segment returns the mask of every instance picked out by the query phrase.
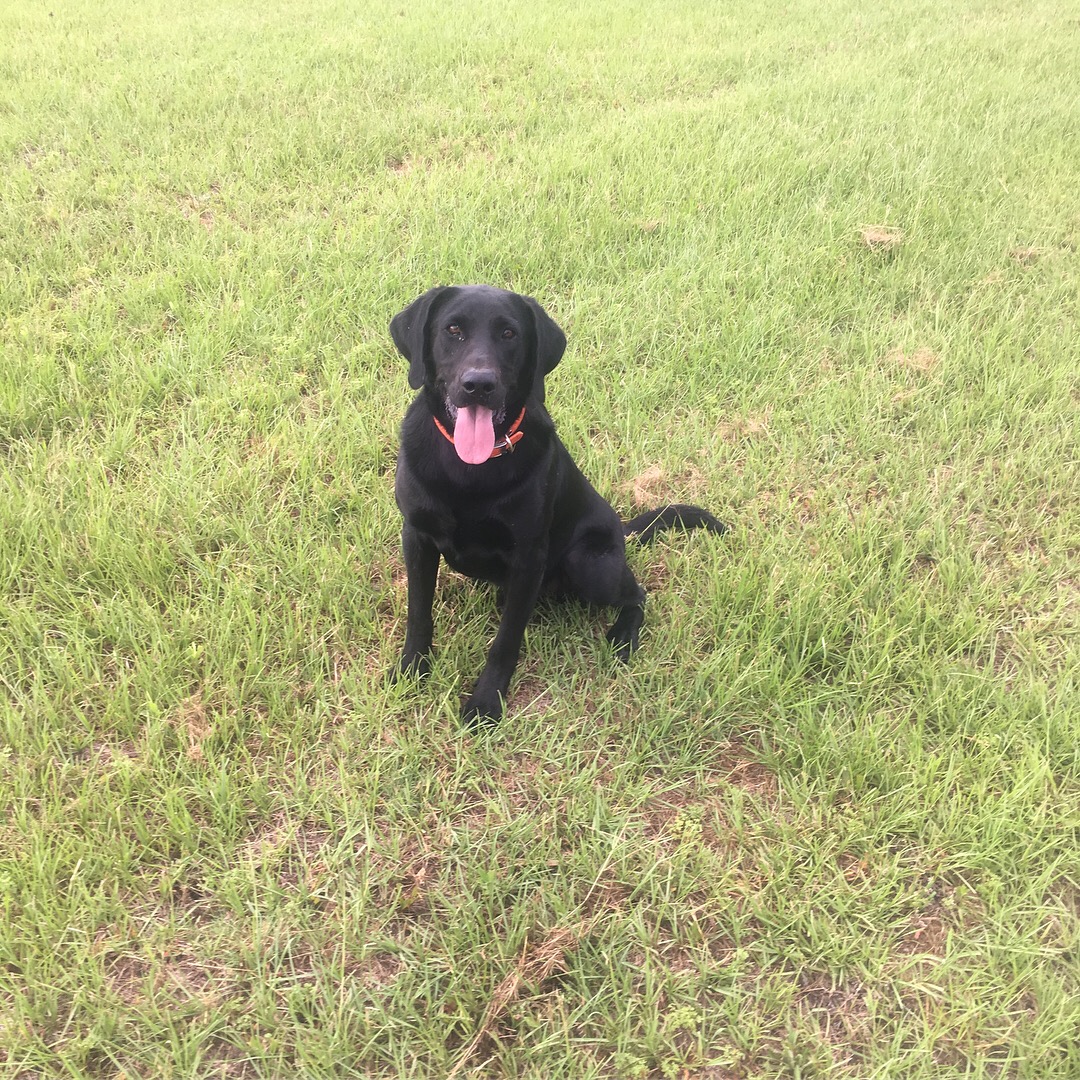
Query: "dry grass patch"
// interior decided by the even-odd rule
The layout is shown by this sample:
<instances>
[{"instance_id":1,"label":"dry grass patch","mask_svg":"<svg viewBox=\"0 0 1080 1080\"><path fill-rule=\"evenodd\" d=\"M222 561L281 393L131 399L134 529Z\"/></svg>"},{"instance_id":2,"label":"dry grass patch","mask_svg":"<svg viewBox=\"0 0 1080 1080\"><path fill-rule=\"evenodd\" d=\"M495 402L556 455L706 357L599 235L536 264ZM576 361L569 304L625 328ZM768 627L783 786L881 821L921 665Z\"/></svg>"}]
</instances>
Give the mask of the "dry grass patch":
<instances>
[{"instance_id":1,"label":"dry grass patch","mask_svg":"<svg viewBox=\"0 0 1080 1080\"><path fill-rule=\"evenodd\" d=\"M891 367L898 367L924 375L928 375L935 371L940 365L940 358L929 348L922 346L909 353L899 348L890 351L885 358L887 364Z\"/></svg>"},{"instance_id":2,"label":"dry grass patch","mask_svg":"<svg viewBox=\"0 0 1080 1080\"><path fill-rule=\"evenodd\" d=\"M759 438L768 434L772 418L772 410L768 409L760 414L741 417L732 417L721 422L714 430L715 437L726 443L736 443Z\"/></svg>"},{"instance_id":3,"label":"dry grass patch","mask_svg":"<svg viewBox=\"0 0 1080 1080\"><path fill-rule=\"evenodd\" d=\"M859 236L862 244L875 253L880 254L890 253L900 246L904 239L904 231L898 227L881 224L860 225Z\"/></svg>"},{"instance_id":4,"label":"dry grass patch","mask_svg":"<svg viewBox=\"0 0 1080 1080\"><path fill-rule=\"evenodd\" d=\"M651 509L668 503L692 501L700 498L705 486L705 476L698 468L690 467L673 474L659 464L655 464L619 486L620 490L628 494L634 507Z\"/></svg>"},{"instance_id":5,"label":"dry grass patch","mask_svg":"<svg viewBox=\"0 0 1080 1080\"><path fill-rule=\"evenodd\" d=\"M1009 250L1009 257L1022 266L1030 266L1047 254L1044 249L1032 246L1020 246Z\"/></svg>"},{"instance_id":6,"label":"dry grass patch","mask_svg":"<svg viewBox=\"0 0 1080 1080\"><path fill-rule=\"evenodd\" d=\"M168 717L169 722L187 742L185 753L187 757L194 762L203 762L204 756L203 743L213 735L213 728L208 719L206 706L200 690L182 701Z\"/></svg>"},{"instance_id":7,"label":"dry grass patch","mask_svg":"<svg viewBox=\"0 0 1080 1080\"><path fill-rule=\"evenodd\" d=\"M558 928L548 931L539 942L527 946L513 968L496 987L473 1036L462 1052L457 1062L448 1075L448 1080L460 1074L467 1066L486 1040L492 1036L498 1023L512 1003L519 1000L525 992L536 993L547 979L557 972L565 970L568 956L574 952L587 928L580 926L574 929Z\"/></svg>"}]
</instances>

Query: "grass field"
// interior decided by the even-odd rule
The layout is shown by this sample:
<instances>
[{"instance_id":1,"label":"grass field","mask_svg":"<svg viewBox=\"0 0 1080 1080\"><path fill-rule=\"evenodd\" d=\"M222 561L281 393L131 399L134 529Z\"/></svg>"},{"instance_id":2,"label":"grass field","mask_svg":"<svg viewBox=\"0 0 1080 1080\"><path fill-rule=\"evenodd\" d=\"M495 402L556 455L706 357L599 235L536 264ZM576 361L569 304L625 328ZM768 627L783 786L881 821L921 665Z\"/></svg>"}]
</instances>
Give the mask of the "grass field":
<instances>
[{"instance_id":1,"label":"grass field","mask_svg":"<svg viewBox=\"0 0 1080 1080\"><path fill-rule=\"evenodd\" d=\"M138 3L10 0L0 8L0 973L0 1077L541 1077L784 1078L1080 1077L1080 484L1077 473L1080 302L1080 22L1069 0L955 0L617 3ZM436 605L437 662L423 687L384 685L403 636L405 590L392 485L396 430L410 391L386 330L390 317L430 284L484 281L534 294L569 333L547 400L572 455L623 514L671 500L702 503L733 527L727 538L674 534L631 558L651 594L642 649L627 671L611 663L601 614L547 607L530 630L502 727L474 738L455 719L496 625L492 593L444 573Z\"/></svg>"}]
</instances>

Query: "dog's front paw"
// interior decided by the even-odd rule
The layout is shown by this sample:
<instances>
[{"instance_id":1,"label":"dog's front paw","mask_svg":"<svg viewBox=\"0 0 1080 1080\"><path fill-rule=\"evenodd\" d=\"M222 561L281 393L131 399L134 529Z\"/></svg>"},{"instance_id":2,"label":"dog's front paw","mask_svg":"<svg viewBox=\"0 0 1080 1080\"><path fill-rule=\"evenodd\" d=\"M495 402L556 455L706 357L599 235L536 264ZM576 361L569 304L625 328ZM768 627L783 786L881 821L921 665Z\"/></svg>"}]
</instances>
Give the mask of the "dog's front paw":
<instances>
[{"instance_id":1,"label":"dog's front paw","mask_svg":"<svg viewBox=\"0 0 1080 1080\"><path fill-rule=\"evenodd\" d=\"M387 683L393 684L404 679L417 679L429 675L431 669L430 658L428 654L420 654L412 656L402 656L398 663L387 673Z\"/></svg>"},{"instance_id":2,"label":"dog's front paw","mask_svg":"<svg viewBox=\"0 0 1080 1080\"><path fill-rule=\"evenodd\" d=\"M633 630L627 634L618 632L618 627L612 627L607 634L607 638L613 650L615 658L624 664L628 663L633 653L637 650L639 643L637 630Z\"/></svg>"},{"instance_id":3,"label":"dog's front paw","mask_svg":"<svg viewBox=\"0 0 1080 1080\"><path fill-rule=\"evenodd\" d=\"M502 700L497 694L490 697L482 693L478 693L471 696L462 706L461 715L462 723L468 728L474 730L481 727L495 725L501 720L503 711Z\"/></svg>"}]
</instances>

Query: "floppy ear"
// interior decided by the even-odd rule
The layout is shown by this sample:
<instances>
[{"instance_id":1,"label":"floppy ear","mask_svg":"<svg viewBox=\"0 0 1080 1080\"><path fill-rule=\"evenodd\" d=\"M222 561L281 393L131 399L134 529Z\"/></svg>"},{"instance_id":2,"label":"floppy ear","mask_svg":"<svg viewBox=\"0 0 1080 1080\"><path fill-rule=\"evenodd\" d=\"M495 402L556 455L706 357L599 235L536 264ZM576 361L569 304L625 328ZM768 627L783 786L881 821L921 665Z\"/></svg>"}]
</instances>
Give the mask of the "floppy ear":
<instances>
[{"instance_id":1,"label":"floppy ear","mask_svg":"<svg viewBox=\"0 0 1080 1080\"><path fill-rule=\"evenodd\" d=\"M537 361L540 374L546 375L558 364L564 353L567 342L564 332L544 310L536 300L530 297L524 297L533 314L537 344Z\"/></svg>"},{"instance_id":2,"label":"floppy ear","mask_svg":"<svg viewBox=\"0 0 1080 1080\"><path fill-rule=\"evenodd\" d=\"M391 320L390 331L395 346L410 363L408 380L411 389L420 389L424 382L424 354L427 324L432 305L449 287L441 286L430 289L415 300Z\"/></svg>"}]
</instances>

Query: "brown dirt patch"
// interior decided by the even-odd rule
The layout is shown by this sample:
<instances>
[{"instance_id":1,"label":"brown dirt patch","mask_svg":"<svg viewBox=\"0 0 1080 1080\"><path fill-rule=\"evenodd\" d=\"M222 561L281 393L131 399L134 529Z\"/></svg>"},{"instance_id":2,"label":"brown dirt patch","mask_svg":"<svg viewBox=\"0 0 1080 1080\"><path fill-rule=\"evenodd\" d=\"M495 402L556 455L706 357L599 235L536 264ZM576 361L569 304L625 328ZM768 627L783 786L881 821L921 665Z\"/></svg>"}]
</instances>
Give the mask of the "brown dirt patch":
<instances>
[{"instance_id":1,"label":"brown dirt patch","mask_svg":"<svg viewBox=\"0 0 1080 1080\"><path fill-rule=\"evenodd\" d=\"M910 956L915 955L937 960L944 957L950 928L944 917L944 910L936 906L934 908L915 915L904 930L895 951L901 955Z\"/></svg>"},{"instance_id":2,"label":"brown dirt patch","mask_svg":"<svg viewBox=\"0 0 1080 1080\"><path fill-rule=\"evenodd\" d=\"M280 812L269 825L252 836L241 849L245 862L271 870L282 890L291 891L301 888L309 892L314 891L322 884L328 872L322 853L330 839L330 832L324 827L309 823L292 825Z\"/></svg>"},{"instance_id":3,"label":"brown dirt patch","mask_svg":"<svg viewBox=\"0 0 1080 1080\"><path fill-rule=\"evenodd\" d=\"M74 760L80 763L94 763L103 767L107 767L121 761L133 761L139 758L139 750L134 742L129 740L116 744L103 741L97 741L74 755Z\"/></svg>"},{"instance_id":4,"label":"brown dirt patch","mask_svg":"<svg viewBox=\"0 0 1080 1080\"><path fill-rule=\"evenodd\" d=\"M778 782L775 774L753 756L743 741L734 738L721 752L718 771L723 782L730 784L761 798L773 798L778 792Z\"/></svg>"},{"instance_id":5,"label":"brown dirt patch","mask_svg":"<svg viewBox=\"0 0 1080 1080\"><path fill-rule=\"evenodd\" d=\"M106 961L106 981L111 990L127 1005L134 1005L143 999L143 989L149 969L149 964L140 958L128 955L117 955Z\"/></svg>"},{"instance_id":6,"label":"brown dirt patch","mask_svg":"<svg viewBox=\"0 0 1080 1080\"><path fill-rule=\"evenodd\" d=\"M163 993L181 1001L196 1000L208 1005L218 1004L219 996L211 990L211 977L206 968L184 951L167 951L153 962L142 957L118 952L107 955L105 961L106 981L111 990L127 1005L136 1005L147 997Z\"/></svg>"},{"instance_id":7,"label":"brown dirt patch","mask_svg":"<svg viewBox=\"0 0 1080 1080\"><path fill-rule=\"evenodd\" d=\"M717 790L724 787L735 787L765 804L772 814L778 791L778 779L767 767L755 759L741 740L735 738L719 750L703 783L696 781L659 793L646 804L643 820L644 833L653 840L679 843L697 838L712 848L728 848L729 838L716 834L711 822L713 809L721 808L724 796Z\"/></svg>"},{"instance_id":8,"label":"brown dirt patch","mask_svg":"<svg viewBox=\"0 0 1080 1080\"><path fill-rule=\"evenodd\" d=\"M554 706L554 701L544 681L540 678L527 676L516 681L507 703L507 711L516 715L523 714L545 716Z\"/></svg>"},{"instance_id":9,"label":"brown dirt patch","mask_svg":"<svg viewBox=\"0 0 1080 1080\"><path fill-rule=\"evenodd\" d=\"M368 989L377 990L383 989L391 985L401 972L403 966L400 957L395 953L384 951L373 951L346 967L346 973Z\"/></svg>"},{"instance_id":10,"label":"brown dirt patch","mask_svg":"<svg viewBox=\"0 0 1080 1080\"><path fill-rule=\"evenodd\" d=\"M835 1062L837 1052L841 1053L843 1063L849 1064L861 1057L853 1048L867 1043L867 1030L870 1020L865 998L865 989L859 982L839 982L819 973L808 972L799 976L795 1004L796 1010L815 1024L824 1042L832 1049Z\"/></svg>"}]
</instances>

